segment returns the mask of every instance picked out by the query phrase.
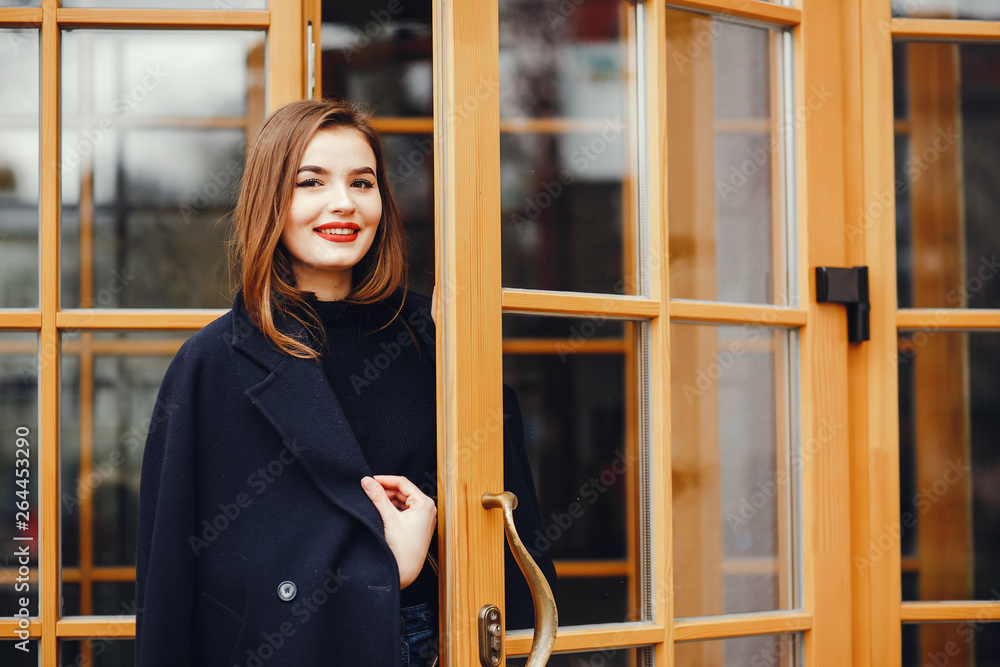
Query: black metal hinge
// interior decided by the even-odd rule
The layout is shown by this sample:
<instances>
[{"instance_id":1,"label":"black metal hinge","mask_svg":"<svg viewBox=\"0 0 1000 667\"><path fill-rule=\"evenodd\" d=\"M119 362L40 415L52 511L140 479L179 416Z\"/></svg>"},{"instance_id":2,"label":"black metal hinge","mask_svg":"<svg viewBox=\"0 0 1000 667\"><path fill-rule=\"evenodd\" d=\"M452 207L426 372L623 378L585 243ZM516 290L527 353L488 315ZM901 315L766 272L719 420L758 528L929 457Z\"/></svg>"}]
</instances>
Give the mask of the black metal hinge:
<instances>
[{"instance_id":1,"label":"black metal hinge","mask_svg":"<svg viewBox=\"0 0 1000 667\"><path fill-rule=\"evenodd\" d=\"M870 340L870 312L868 270L867 265L849 268L816 267L816 280L817 302L822 303L828 302L845 304L847 308L848 339L851 343Z\"/></svg>"}]
</instances>

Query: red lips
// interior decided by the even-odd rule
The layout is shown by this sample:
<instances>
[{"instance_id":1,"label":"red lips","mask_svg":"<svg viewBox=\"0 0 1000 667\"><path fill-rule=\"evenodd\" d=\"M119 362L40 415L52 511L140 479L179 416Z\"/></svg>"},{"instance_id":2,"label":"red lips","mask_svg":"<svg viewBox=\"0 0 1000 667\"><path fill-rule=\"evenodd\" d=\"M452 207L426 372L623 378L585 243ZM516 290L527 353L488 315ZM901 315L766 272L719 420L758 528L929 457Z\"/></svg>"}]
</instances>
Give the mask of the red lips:
<instances>
[{"instance_id":1,"label":"red lips","mask_svg":"<svg viewBox=\"0 0 1000 667\"><path fill-rule=\"evenodd\" d=\"M350 242L356 239L360 230L360 225L350 222L330 222L317 227L312 231L325 240L333 242ZM341 233L337 234L325 233L321 230L327 230L330 229L347 229L353 231L350 233Z\"/></svg>"}]
</instances>

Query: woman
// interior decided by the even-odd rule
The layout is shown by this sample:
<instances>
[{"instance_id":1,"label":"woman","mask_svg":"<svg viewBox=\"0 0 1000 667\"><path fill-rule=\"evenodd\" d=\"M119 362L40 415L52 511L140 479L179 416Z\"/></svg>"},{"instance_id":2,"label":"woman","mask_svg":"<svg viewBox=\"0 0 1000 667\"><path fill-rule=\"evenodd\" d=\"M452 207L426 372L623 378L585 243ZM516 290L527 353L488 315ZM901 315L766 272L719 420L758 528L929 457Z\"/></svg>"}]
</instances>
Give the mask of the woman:
<instances>
[{"instance_id":1,"label":"woman","mask_svg":"<svg viewBox=\"0 0 1000 667\"><path fill-rule=\"evenodd\" d=\"M304 100L280 108L265 122L249 154L235 216L234 248L242 285L231 310L184 343L164 378L145 448L140 494L137 560L137 665L434 665L437 660L437 582L434 561L436 462L434 327L430 300L405 291L407 272L404 232L388 184L379 139L362 113L336 101ZM505 388L505 484L520 497L519 528L531 536L539 526L533 487L521 444L519 415L512 392ZM508 593L508 621L530 626L530 600L519 576ZM508 580L517 574L508 550ZM554 578L550 560L541 565Z\"/></svg>"}]
</instances>

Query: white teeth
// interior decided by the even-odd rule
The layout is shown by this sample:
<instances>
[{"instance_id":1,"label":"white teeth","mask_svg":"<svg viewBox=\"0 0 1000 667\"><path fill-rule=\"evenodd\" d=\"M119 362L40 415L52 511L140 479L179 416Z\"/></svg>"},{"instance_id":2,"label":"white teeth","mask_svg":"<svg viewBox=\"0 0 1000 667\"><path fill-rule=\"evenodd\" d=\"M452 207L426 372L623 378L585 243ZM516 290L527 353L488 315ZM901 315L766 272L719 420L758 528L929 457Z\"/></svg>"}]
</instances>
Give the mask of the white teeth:
<instances>
[{"instance_id":1,"label":"white teeth","mask_svg":"<svg viewBox=\"0 0 1000 667\"><path fill-rule=\"evenodd\" d=\"M316 230L324 234L339 235L350 235L355 233L359 231L351 228L330 228L326 229L322 229Z\"/></svg>"}]
</instances>

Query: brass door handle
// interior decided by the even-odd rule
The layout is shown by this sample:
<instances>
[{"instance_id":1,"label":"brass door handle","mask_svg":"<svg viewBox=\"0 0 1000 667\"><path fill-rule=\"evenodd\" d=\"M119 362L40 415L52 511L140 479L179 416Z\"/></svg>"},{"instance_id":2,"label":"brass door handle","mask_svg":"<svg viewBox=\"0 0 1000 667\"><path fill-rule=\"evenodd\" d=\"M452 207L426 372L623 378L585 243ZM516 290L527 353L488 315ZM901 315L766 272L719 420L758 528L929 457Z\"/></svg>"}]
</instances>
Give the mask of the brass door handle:
<instances>
[{"instance_id":1,"label":"brass door handle","mask_svg":"<svg viewBox=\"0 0 1000 667\"><path fill-rule=\"evenodd\" d=\"M485 493L481 499L485 509L502 509L506 536L512 552L529 585L534 605L534 632L531 647L525 667L544 667L550 657L555 641L558 624L558 615L553 593L541 570L532 558L517 533L514 522L513 511L517 505L517 498L512 492L504 492L497 494Z\"/></svg>"}]
</instances>

